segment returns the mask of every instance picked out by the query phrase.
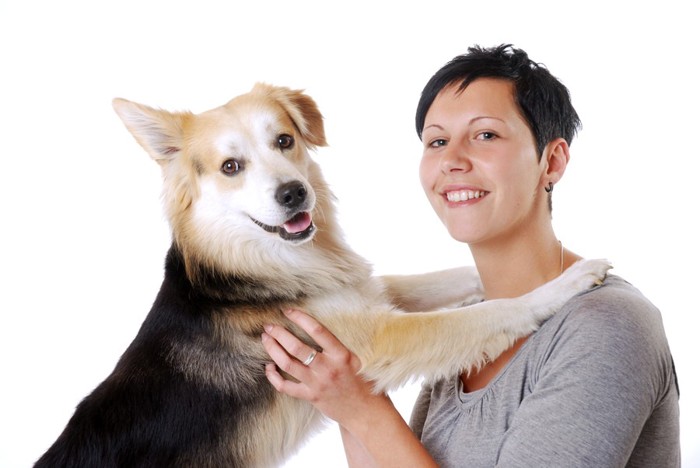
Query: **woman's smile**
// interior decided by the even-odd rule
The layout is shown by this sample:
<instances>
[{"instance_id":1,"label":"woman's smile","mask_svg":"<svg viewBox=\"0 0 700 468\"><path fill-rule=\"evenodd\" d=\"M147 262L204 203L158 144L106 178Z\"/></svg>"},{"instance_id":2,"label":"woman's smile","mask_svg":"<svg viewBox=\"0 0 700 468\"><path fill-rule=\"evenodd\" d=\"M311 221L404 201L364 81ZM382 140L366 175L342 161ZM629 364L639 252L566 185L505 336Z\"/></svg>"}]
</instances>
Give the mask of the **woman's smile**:
<instances>
[{"instance_id":1,"label":"woman's smile","mask_svg":"<svg viewBox=\"0 0 700 468\"><path fill-rule=\"evenodd\" d=\"M452 190L445 193L446 198L450 202L463 202L482 198L486 196L488 192L481 190L460 189L462 190Z\"/></svg>"}]
</instances>

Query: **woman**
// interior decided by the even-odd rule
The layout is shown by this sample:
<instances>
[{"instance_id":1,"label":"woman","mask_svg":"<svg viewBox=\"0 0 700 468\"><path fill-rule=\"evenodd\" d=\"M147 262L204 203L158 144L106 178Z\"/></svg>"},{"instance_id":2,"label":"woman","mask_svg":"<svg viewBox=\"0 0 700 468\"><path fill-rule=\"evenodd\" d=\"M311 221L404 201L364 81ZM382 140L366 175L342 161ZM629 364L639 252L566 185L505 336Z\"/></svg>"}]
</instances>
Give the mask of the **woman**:
<instances>
[{"instance_id":1,"label":"woman","mask_svg":"<svg viewBox=\"0 0 700 468\"><path fill-rule=\"evenodd\" d=\"M603 286L572 299L535 333L523 339L485 367L423 387L408 427L386 396L371 394L370 385L357 376L360 361L325 329L302 311L289 311L289 317L307 331L323 349L310 366L302 362L310 350L282 327L268 327L262 341L273 360L300 381L285 381L272 363L267 368L268 379L280 391L309 401L340 425L349 466L680 466L678 391L672 360L658 310L627 282L610 274ZM452 237L469 245L488 299L516 297L552 280L581 257L563 247L551 227L551 197L554 186L562 179L569 160L569 145L580 124L566 88L544 67L531 61L525 52L507 45L487 49L475 47L445 65L427 83L417 108L416 127L425 149L420 166L421 183L432 206Z\"/></svg>"}]
</instances>

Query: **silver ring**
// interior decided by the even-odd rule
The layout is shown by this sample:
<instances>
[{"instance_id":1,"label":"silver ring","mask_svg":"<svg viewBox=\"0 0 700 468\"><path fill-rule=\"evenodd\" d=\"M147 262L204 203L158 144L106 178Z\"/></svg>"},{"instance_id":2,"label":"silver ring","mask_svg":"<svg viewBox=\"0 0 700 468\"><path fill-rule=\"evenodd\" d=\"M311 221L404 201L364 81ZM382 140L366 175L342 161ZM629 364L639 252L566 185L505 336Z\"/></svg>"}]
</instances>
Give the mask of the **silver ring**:
<instances>
[{"instance_id":1,"label":"silver ring","mask_svg":"<svg viewBox=\"0 0 700 468\"><path fill-rule=\"evenodd\" d=\"M312 350L308 357L303 361L304 366L308 366L313 362L317 355L317 351L316 350Z\"/></svg>"}]
</instances>

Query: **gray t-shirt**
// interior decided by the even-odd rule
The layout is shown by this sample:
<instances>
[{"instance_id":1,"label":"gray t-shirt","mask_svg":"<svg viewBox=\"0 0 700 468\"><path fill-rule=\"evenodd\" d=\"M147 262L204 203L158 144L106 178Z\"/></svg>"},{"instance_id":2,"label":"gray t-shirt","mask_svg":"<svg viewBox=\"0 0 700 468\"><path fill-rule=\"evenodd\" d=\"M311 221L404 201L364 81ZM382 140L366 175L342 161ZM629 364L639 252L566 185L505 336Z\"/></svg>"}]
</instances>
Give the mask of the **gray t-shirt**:
<instances>
[{"instance_id":1,"label":"gray t-shirt","mask_svg":"<svg viewBox=\"0 0 700 468\"><path fill-rule=\"evenodd\" d=\"M575 297L531 336L486 388L465 394L458 377L424 386L414 408L410 424L416 434L441 467L623 467L680 467L678 387L674 367L659 311L633 287L618 277L610 275L602 286Z\"/></svg>"}]
</instances>

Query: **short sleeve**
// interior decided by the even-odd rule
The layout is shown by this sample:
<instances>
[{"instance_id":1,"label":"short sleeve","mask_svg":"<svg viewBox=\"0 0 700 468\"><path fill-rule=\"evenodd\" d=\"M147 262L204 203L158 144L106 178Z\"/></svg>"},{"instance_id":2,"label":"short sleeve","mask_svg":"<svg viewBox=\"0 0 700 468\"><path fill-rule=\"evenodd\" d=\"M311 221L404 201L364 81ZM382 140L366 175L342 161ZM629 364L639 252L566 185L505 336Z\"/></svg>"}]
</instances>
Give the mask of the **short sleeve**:
<instances>
[{"instance_id":1,"label":"short sleeve","mask_svg":"<svg viewBox=\"0 0 700 468\"><path fill-rule=\"evenodd\" d=\"M410 427L418 439L421 439L423 430L430 405L432 388L429 384L424 383L421 388L413 408L409 422Z\"/></svg>"},{"instance_id":2,"label":"short sleeve","mask_svg":"<svg viewBox=\"0 0 700 468\"><path fill-rule=\"evenodd\" d=\"M498 466L625 466L639 450L638 441L645 440L654 445L647 453L653 453L653 459L644 460L640 466L679 466L677 401L678 397L674 370L659 311L633 288L620 280L625 286L609 285L581 296L570 302L558 313L564 315L551 341L541 342L542 349L537 350L538 360L528 382L531 392L524 397L506 432L499 455ZM651 435L650 431L666 435L673 443L660 443L662 438Z\"/></svg>"}]
</instances>

